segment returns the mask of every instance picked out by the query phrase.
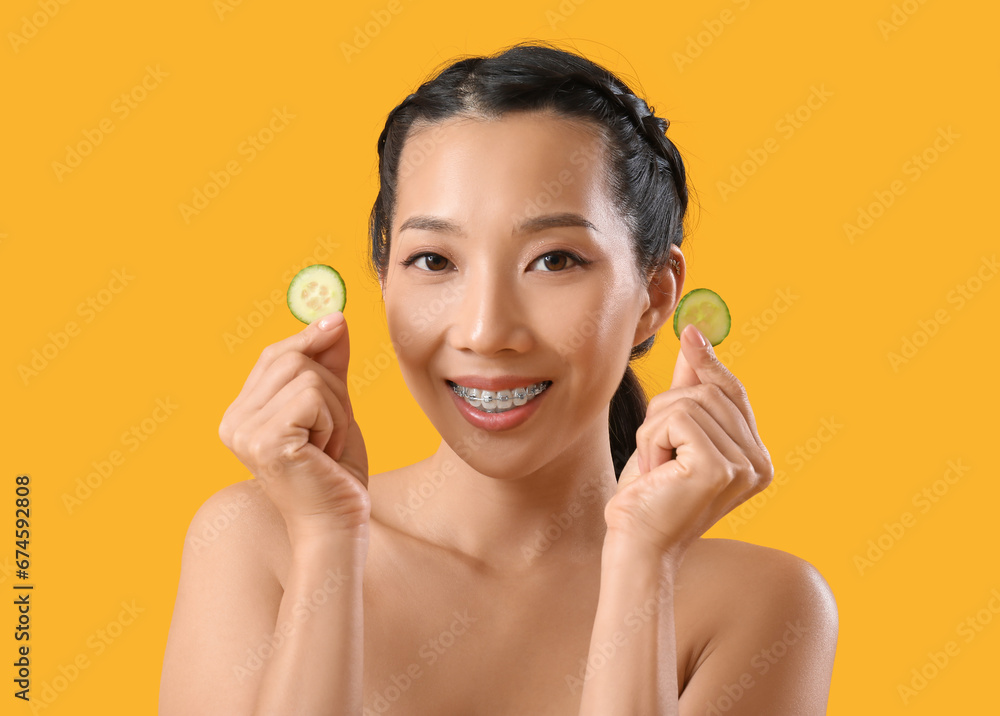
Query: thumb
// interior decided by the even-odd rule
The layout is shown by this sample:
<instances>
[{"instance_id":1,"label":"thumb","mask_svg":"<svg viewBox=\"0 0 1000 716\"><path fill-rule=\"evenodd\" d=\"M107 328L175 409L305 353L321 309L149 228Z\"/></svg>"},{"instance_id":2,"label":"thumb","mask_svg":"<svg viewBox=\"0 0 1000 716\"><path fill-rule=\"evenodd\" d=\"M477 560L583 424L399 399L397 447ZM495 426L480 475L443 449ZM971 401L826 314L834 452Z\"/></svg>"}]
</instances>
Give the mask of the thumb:
<instances>
[{"instance_id":1,"label":"thumb","mask_svg":"<svg viewBox=\"0 0 1000 716\"><path fill-rule=\"evenodd\" d=\"M333 344L320 350L315 355L309 356L314 360L325 367L346 385L350 351L348 327L344 314L338 311L327 315L317 320L311 325L324 332L337 332L337 336L334 340Z\"/></svg>"},{"instance_id":2,"label":"thumb","mask_svg":"<svg viewBox=\"0 0 1000 716\"><path fill-rule=\"evenodd\" d=\"M639 478L644 471L643 466L639 457L639 452L637 448L632 454L624 466L618 478L616 492L619 492L630 483Z\"/></svg>"},{"instance_id":3,"label":"thumb","mask_svg":"<svg viewBox=\"0 0 1000 716\"><path fill-rule=\"evenodd\" d=\"M699 370L706 362L714 359L714 353L709 342L694 324L689 324L681 331L680 342L681 348L678 354L670 388L691 387L705 382L699 377Z\"/></svg>"}]
</instances>

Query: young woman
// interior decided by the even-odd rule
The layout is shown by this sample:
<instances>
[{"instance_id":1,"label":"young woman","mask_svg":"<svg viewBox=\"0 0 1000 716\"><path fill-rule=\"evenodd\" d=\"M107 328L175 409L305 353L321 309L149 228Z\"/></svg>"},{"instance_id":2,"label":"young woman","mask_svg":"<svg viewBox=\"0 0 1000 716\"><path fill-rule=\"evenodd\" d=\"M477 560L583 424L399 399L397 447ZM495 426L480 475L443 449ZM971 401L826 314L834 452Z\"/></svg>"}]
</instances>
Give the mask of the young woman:
<instances>
[{"instance_id":1,"label":"young woman","mask_svg":"<svg viewBox=\"0 0 1000 716\"><path fill-rule=\"evenodd\" d=\"M774 472L743 387L692 325L683 332L671 386L648 402L628 362L646 352L682 296L686 265L680 249L687 198L684 167L662 120L615 75L582 57L542 43L521 43L492 56L463 58L427 82L390 113L378 142L380 189L371 216L371 255L402 377L443 440L432 455L414 464L369 477L366 449L347 391L349 340L344 314L334 312L265 350L221 422L220 436L256 479L236 483L209 498L191 521L159 695L162 714L363 714L517 716L815 715L825 713L838 630L837 609L828 585L809 563L782 551L700 536L722 516L768 485Z\"/></svg>"}]
</instances>

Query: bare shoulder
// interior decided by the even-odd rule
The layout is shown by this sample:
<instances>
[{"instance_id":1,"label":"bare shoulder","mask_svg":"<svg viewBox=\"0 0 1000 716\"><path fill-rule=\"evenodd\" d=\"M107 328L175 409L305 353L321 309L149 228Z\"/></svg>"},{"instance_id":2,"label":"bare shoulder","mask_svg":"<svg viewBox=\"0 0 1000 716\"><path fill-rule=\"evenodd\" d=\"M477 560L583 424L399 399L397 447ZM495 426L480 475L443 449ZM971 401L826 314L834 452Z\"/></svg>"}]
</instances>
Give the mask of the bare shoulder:
<instances>
[{"instance_id":1,"label":"bare shoulder","mask_svg":"<svg viewBox=\"0 0 1000 716\"><path fill-rule=\"evenodd\" d=\"M681 713L704 713L706 703L735 716L743 714L824 714L839 631L838 607L831 588L818 570L806 560L785 551L734 540L703 538L690 547L682 565L677 584L677 616L689 624L695 649L685 681Z\"/></svg>"},{"instance_id":2,"label":"bare shoulder","mask_svg":"<svg viewBox=\"0 0 1000 716\"><path fill-rule=\"evenodd\" d=\"M284 586L290 563L291 547L285 522L280 512L264 491L261 482L255 479L248 479L224 487L206 499L192 518L185 540L185 557L202 561L220 561L220 567L227 567L222 562L240 563L243 569L251 562L255 572L264 572ZM404 468L369 476L369 487L373 504L371 524L373 537L383 538L381 526L392 522L395 510L402 501L399 477L405 474ZM205 570L210 575L214 570Z\"/></svg>"},{"instance_id":3,"label":"bare shoulder","mask_svg":"<svg viewBox=\"0 0 1000 716\"><path fill-rule=\"evenodd\" d=\"M760 599L770 601L777 599L785 606L794 601L805 600L815 608L835 618L837 613L835 600L831 588L817 569L808 561L786 551L731 539L703 538L692 545L682 565L682 573L687 572L702 585L711 584L719 588L711 590L713 598L746 604L748 600Z\"/></svg>"},{"instance_id":4,"label":"bare shoulder","mask_svg":"<svg viewBox=\"0 0 1000 716\"><path fill-rule=\"evenodd\" d=\"M233 551L249 557L253 554L270 573L276 573L282 557L287 551L288 541L284 520L257 480L249 479L226 486L207 498L192 518L185 540L185 555L202 556L215 551L218 557L233 556Z\"/></svg>"},{"instance_id":5,"label":"bare shoulder","mask_svg":"<svg viewBox=\"0 0 1000 716\"><path fill-rule=\"evenodd\" d=\"M259 481L254 479L247 479L222 488L207 498L196 513L195 519L226 517L229 522L235 523L258 520L266 522L280 516L273 504L266 496Z\"/></svg>"}]
</instances>

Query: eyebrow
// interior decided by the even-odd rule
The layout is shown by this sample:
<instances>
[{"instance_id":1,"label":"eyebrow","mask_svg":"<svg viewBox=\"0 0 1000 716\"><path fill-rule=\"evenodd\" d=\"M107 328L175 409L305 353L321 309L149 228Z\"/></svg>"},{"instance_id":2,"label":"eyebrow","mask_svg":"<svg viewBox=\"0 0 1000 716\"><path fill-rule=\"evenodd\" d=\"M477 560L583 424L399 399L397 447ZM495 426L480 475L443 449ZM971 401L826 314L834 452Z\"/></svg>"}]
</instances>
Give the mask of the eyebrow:
<instances>
[{"instance_id":1,"label":"eyebrow","mask_svg":"<svg viewBox=\"0 0 1000 716\"><path fill-rule=\"evenodd\" d=\"M528 218L512 230L512 235L523 235L540 232L551 228L568 227L582 227L600 233L598 229L582 215L572 212L563 212ZM405 219L399 230L399 234L408 229L416 229L460 236L465 236L462 228L455 222L444 218L425 215L415 215Z\"/></svg>"}]
</instances>

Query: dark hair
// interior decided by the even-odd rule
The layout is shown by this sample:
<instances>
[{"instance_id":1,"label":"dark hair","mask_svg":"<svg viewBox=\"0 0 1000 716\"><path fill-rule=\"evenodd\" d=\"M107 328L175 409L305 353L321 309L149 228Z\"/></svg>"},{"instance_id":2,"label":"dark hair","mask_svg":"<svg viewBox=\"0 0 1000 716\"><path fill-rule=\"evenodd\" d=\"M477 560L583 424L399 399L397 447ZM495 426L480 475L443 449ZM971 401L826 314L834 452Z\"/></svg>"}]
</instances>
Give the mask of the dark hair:
<instances>
[{"instance_id":1,"label":"dark hair","mask_svg":"<svg viewBox=\"0 0 1000 716\"><path fill-rule=\"evenodd\" d=\"M386 277L400 157L411 126L429 126L456 115L498 119L508 112L552 110L562 117L587 120L598 129L607 149L610 189L632 236L635 261L647 281L668 262L671 245L681 245L688 198L684 166L675 145L665 135L669 120L655 116L653 109L612 72L586 58L541 41L517 43L489 56L468 56L455 61L419 87L390 112L378 141L379 190L369 220L371 264L380 282ZM637 376L629 364L609 408L609 429L616 480L636 446L635 432L644 420L648 400ZM654 344L655 334L630 350L629 362L646 354Z\"/></svg>"}]
</instances>

